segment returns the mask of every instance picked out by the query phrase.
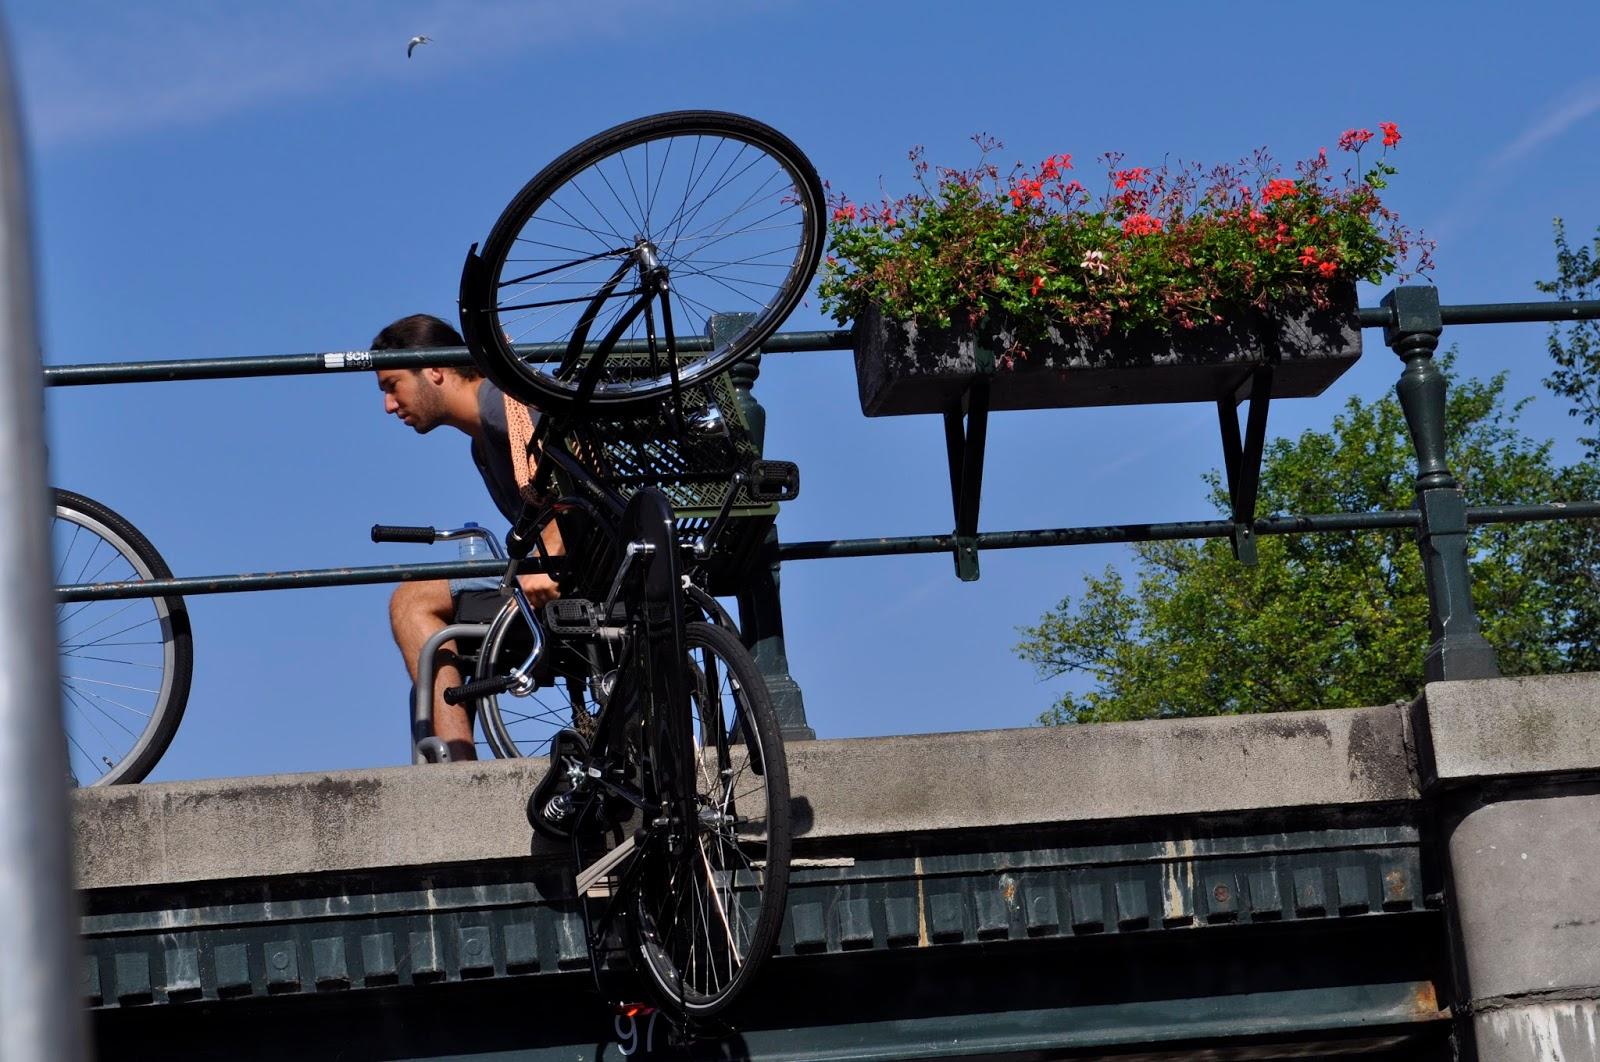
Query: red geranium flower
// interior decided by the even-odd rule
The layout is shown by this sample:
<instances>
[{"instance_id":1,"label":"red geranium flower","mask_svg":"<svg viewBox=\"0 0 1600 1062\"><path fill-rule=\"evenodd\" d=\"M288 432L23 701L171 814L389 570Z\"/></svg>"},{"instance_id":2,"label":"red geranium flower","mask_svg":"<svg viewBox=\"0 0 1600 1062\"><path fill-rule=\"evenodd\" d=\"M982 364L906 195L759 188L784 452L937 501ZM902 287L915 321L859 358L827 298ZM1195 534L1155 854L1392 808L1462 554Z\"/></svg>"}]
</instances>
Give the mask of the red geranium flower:
<instances>
[{"instance_id":1,"label":"red geranium flower","mask_svg":"<svg viewBox=\"0 0 1600 1062\"><path fill-rule=\"evenodd\" d=\"M1384 147L1391 147L1397 145L1402 138L1398 131L1396 123L1390 122L1380 122L1379 127L1383 134L1382 143Z\"/></svg>"},{"instance_id":2,"label":"red geranium flower","mask_svg":"<svg viewBox=\"0 0 1600 1062\"><path fill-rule=\"evenodd\" d=\"M1040 176L1044 179L1053 179L1059 177L1062 171L1071 168L1071 154L1058 154L1048 158L1040 165Z\"/></svg>"},{"instance_id":3,"label":"red geranium flower","mask_svg":"<svg viewBox=\"0 0 1600 1062\"><path fill-rule=\"evenodd\" d=\"M1260 194L1264 203L1270 203L1281 198L1290 198L1296 195L1298 191L1295 181L1291 179L1275 179L1270 181Z\"/></svg>"},{"instance_id":4,"label":"red geranium flower","mask_svg":"<svg viewBox=\"0 0 1600 1062\"><path fill-rule=\"evenodd\" d=\"M1161 220L1146 213L1139 213L1131 216L1122 223L1122 232L1128 236L1135 236L1152 234L1160 232L1163 224Z\"/></svg>"},{"instance_id":5,"label":"red geranium flower","mask_svg":"<svg viewBox=\"0 0 1600 1062\"><path fill-rule=\"evenodd\" d=\"M1114 175L1115 188L1122 189L1131 184L1141 183L1147 179L1149 171L1146 167L1137 167L1131 169L1116 171Z\"/></svg>"},{"instance_id":6,"label":"red geranium flower","mask_svg":"<svg viewBox=\"0 0 1600 1062\"><path fill-rule=\"evenodd\" d=\"M1369 129L1348 129L1339 138L1338 145L1342 150L1351 151L1357 150L1372 139L1374 135Z\"/></svg>"}]
</instances>

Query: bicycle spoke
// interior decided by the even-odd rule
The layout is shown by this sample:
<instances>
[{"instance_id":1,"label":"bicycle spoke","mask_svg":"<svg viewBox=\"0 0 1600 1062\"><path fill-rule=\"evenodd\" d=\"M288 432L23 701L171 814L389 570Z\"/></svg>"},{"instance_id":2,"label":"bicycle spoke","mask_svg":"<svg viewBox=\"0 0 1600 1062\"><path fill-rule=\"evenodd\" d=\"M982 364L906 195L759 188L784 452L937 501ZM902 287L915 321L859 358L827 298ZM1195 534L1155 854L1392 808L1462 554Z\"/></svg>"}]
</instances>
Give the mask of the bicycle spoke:
<instances>
[{"instance_id":1,"label":"bicycle spoke","mask_svg":"<svg viewBox=\"0 0 1600 1062\"><path fill-rule=\"evenodd\" d=\"M570 186L589 206L596 216L603 220L606 216L604 212L600 210L579 183L582 178L582 173L572 181ZM618 243L631 244L630 238L616 231L614 227L607 225L606 229L607 233L615 238ZM550 205L565 214L582 227L582 223L574 215L563 206L552 199Z\"/></svg>"},{"instance_id":2,"label":"bicycle spoke","mask_svg":"<svg viewBox=\"0 0 1600 1062\"><path fill-rule=\"evenodd\" d=\"M73 676L72 681L79 683L86 683L101 686L106 686L114 688L155 695L159 693L158 690L98 679L92 679L81 676Z\"/></svg>"},{"instance_id":3,"label":"bicycle spoke","mask_svg":"<svg viewBox=\"0 0 1600 1062\"><path fill-rule=\"evenodd\" d=\"M747 146L741 143L737 151L719 176L713 182L711 187L694 207L680 218L676 227L676 234L680 234L685 226L693 223L718 190L725 185L727 176L745 153ZM753 160L746 168L754 164L757 160ZM720 142L717 151L721 150Z\"/></svg>"},{"instance_id":4,"label":"bicycle spoke","mask_svg":"<svg viewBox=\"0 0 1600 1062\"><path fill-rule=\"evenodd\" d=\"M113 610L92 623L73 632L72 637L77 638L98 626L111 620L133 608L137 607L143 602L147 602L153 599L128 599ZM58 616L58 629L63 627L72 619L82 613L86 609L98 605L113 604L109 602L84 602L80 608L65 616Z\"/></svg>"},{"instance_id":5,"label":"bicycle spoke","mask_svg":"<svg viewBox=\"0 0 1600 1062\"><path fill-rule=\"evenodd\" d=\"M600 179L604 183L619 206L632 223L639 234L643 234L643 226L639 219L628 212L626 205L616 191L610 180L601 169L595 166L595 172Z\"/></svg>"},{"instance_id":6,"label":"bicycle spoke","mask_svg":"<svg viewBox=\"0 0 1600 1062\"><path fill-rule=\"evenodd\" d=\"M742 292L735 288L728 282L718 277L707 275L706 279L710 280L728 291L741 298L752 298L748 293Z\"/></svg>"},{"instance_id":7,"label":"bicycle spoke","mask_svg":"<svg viewBox=\"0 0 1600 1062\"><path fill-rule=\"evenodd\" d=\"M636 206L639 210L640 224L640 234L649 238L648 213L640 197L634 181L631 169L628 165L626 152L617 156L618 161L622 167Z\"/></svg>"},{"instance_id":8,"label":"bicycle spoke","mask_svg":"<svg viewBox=\"0 0 1600 1062\"><path fill-rule=\"evenodd\" d=\"M107 639L113 638L153 623L160 624L160 616L154 616L88 642L72 643L76 648L86 648L98 646L105 643ZM87 628L83 629L87 630L98 625L98 621ZM82 635L83 631L78 631L74 637Z\"/></svg>"},{"instance_id":9,"label":"bicycle spoke","mask_svg":"<svg viewBox=\"0 0 1600 1062\"><path fill-rule=\"evenodd\" d=\"M64 653L63 655L74 660L116 664L127 667L135 667L158 671L164 670L164 666L160 664L153 664L121 658L113 658L94 656L78 653ZM160 644L162 643L113 643L125 645L139 645Z\"/></svg>"},{"instance_id":10,"label":"bicycle spoke","mask_svg":"<svg viewBox=\"0 0 1600 1062\"><path fill-rule=\"evenodd\" d=\"M706 226L684 237L679 233L680 238L692 239L707 233L715 234L723 232L724 226L741 213L753 206L775 179L782 179L782 172L774 172L739 204L730 210L720 218L711 222ZM760 220L764 221L789 210L788 204L780 204L779 210Z\"/></svg>"},{"instance_id":11,"label":"bicycle spoke","mask_svg":"<svg viewBox=\"0 0 1600 1062\"><path fill-rule=\"evenodd\" d=\"M584 258L560 264L507 280L498 281L496 286L501 288L518 284L566 269L588 264L611 257L625 256L630 253L630 249L624 248L619 250L604 251ZM518 260L507 258L508 262Z\"/></svg>"},{"instance_id":12,"label":"bicycle spoke","mask_svg":"<svg viewBox=\"0 0 1600 1062\"><path fill-rule=\"evenodd\" d=\"M598 229L578 216L573 210L553 197L545 204L570 219L571 226L582 230L598 243L611 243L631 246L632 240L609 223L605 212L601 211L581 185L582 174L569 184L570 189L588 205L590 212L603 228ZM563 224L546 214L531 220L551 224Z\"/></svg>"},{"instance_id":13,"label":"bicycle spoke","mask_svg":"<svg viewBox=\"0 0 1600 1062\"><path fill-rule=\"evenodd\" d=\"M100 769L100 764L96 763L94 758L69 731L67 738L70 745L77 749L82 756L97 773Z\"/></svg>"},{"instance_id":14,"label":"bicycle spoke","mask_svg":"<svg viewBox=\"0 0 1600 1062\"><path fill-rule=\"evenodd\" d=\"M89 699L87 694L72 687L66 687L64 691L70 700L79 707L79 713L87 724L100 735L107 747L115 747L95 723L92 713L84 709L84 702ZM97 699L88 701L88 707L116 725L132 738L137 739L138 734L98 704Z\"/></svg>"},{"instance_id":15,"label":"bicycle spoke","mask_svg":"<svg viewBox=\"0 0 1600 1062\"><path fill-rule=\"evenodd\" d=\"M666 141L666 148L662 155L662 160L655 179L655 191L651 192L648 199L647 210L650 216L654 216L655 195L659 190L676 140L669 137ZM645 144L648 159L649 141Z\"/></svg>"},{"instance_id":16,"label":"bicycle spoke","mask_svg":"<svg viewBox=\"0 0 1600 1062\"><path fill-rule=\"evenodd\" d=\"M593 301L593 296L586 295L578 297L534 302L500 307L498 312L504 312L564 305L587 304ZM633 298L642 295L643 291L639 289L619 290L608 293L604 298L611 299Z\"/></svg>"},{"instance_id":17,"label":"bicycle spoke","mask_svg":"<svg viewBox=\"0 0 1600 1062\"><path fill-rule=\"evenodd\" d=\"M739 951L737 938L723 902L712 866L706 851L704 837L696 839L702 865L706 873L707 884L710 891L710 897L721 925L729 941L730 956L742 964L743 956ZM732 976L732 969L730 964L730 981Z\"/></svg>"},{"instance_id":18,"label":"bicycle spoke","mask_svg":"<svg viewBox=\"0 0 1600 1062\"><path fill-rule=\"evenodd\" d=\"M673 230L675 235L680 232L689 208L689 198L695 195L701 181L709 171L716 157L727 142L725 138L718 140L715 147L707 157L703 166L697 170L691 165L692 180L687 183L682 199L675 213L662 228L663 233ZM702 138L696 137L695 161L698 161Z\"/></svg>"},{"instance_id":19,"label":"bicycle spoke","mask_svg":"<svg viewBox=\"0 0 1600 1062\"><path fill-rule=\"evenodd\" d=\"M733 232L724 232L719 229L683 237L677 242L701 241L700 252L736 236L745 236L758 231L779 231L792 227L787 225L771 226L758 225L740 229ZM788 211L788 207L780 207L779 209L757 220L759 222L769 221Z\"/></svg>"},{"instance_id":20,"label":"bicycle spoke","mask_svg":"<svg viewBox=\"0 0 1600 1062\"><path fill-rule=\"evenodd\" d=\"M63 520L58 516L53 520L52 537L55 529L63 523L69 523L73 528L72 538L67 544L65 549L59 553L59 559L54 581L60 585L69 558L83 529L80 525Z\"/></svg>"}]
</instances>

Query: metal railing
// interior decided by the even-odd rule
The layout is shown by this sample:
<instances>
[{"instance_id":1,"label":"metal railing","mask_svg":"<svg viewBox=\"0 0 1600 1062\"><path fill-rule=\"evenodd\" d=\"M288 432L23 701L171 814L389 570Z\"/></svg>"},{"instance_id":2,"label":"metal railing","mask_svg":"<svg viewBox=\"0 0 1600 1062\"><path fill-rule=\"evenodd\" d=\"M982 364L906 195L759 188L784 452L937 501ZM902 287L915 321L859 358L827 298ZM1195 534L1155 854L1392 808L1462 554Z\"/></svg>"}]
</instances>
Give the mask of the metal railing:
<instances>
[{"instance_id":1,"label":"metal railing","mask_svg":"<svg viewBox=\"0 0 1600 1062\"><path fill-rule=\"evenodd\" d=\"M1257 518L1254 509L1264 438L1264 407L1241 441L1234 398L1218 400L1234 511L1230 519L976 532L976 499L955 488L956 533L796 542L769 541L765 569L751 578L755 589L741 597L741 616L768 681L779 691L779 718L787 736L813 737L784 649L777 573L782 561L952 552L961 577L976 577L978 551L1230 536L1238 557L1251 564L1255 537L1415 527L1425 567L1431 641L1424 666L1426 679L1492 677L1500 672L1472 605L1466 535L1472 525L1600 517L1598 499L1468 507L1445 459L1445 377L1433 360L1444 326L1600 320L1600 301L1492 302L1443 306L1434 287L1408 284L1389 292L1376 307L1357 309L1357 324L1382 331L1384 341L1404 363L1397 390L1418 459L1418 507L1394 512L1300 513ZM369 373L375 369L471 364L464 346L430 350L345 350L341 352L53 366L42 371L46 387L328 373ZM57 601L282 590L500 574L499 562L479 560L191 577L57 587ZM851 328L776 334L762 347L765 354L851 349ZM759 353L734 369L734 384L750 421L765 424L765 415L750 391L761 366ZM518 346L525 353L563 352L560 343ZM956 462L974 458L951 449L952 483L958 483ZM710 339L685 339L683 349L709 349Z\"/></svg>"},{"instance_id":2,"label":"metal railing","mask_svg":"<svg viewBox=\"0 0 1600 1062\"><path fill-rule=\"evenodd\" d=\"M299 375L332 372L372 371L388 368L419 368L426 365L465 366L473 362L465 346L421 351L354 351L246 357L217 357L45 366L43 379L46 387ZM1600 318L1600 300L1440 305L1440 324L1544 323ZM852 349L853 335L851 328L777 333L762 346L765 353L819 352ZM1361 328L1384 328L1395 324L1394 310L1383 306L1358 309L1357 316ZM565 344L533 344L514 347L521 353L557 354L565 352ZM678 341L678 349L691 352L710 349L709 338L686 338ZM642 353L648 349L640 342L622 342L615 349L620 353Z\"/></svg>"},{"instance_id":3,"label":"metal railing","mask_svg":"<svg viewBox=\"0 0 1600 1062\"><path fill-rule=\"evenodd\" d=\"M431 350L345 350L341 352L58 365L45 367L45 387L53 387L330 373L369 373L377 369L470 365L472 357L465 347L439 347ZM58 601L86 601L185 593L230 593L499 574L503 568L492 561L437 561L431 563L188 577L155 581L76 585L58 589ZM1360 327L1384 329L1392 346L1403 336L1437 336L1442 326L1600 319L1600 301L1492 302L1432 306L1432 319L1425 316L1434 288L1396 289L1422 295L1424 319L1403 318L1389 297L1384 305L1356 310ZM978 549L1027 549L1049 545L1084 545L1232 536L1238 526L1228 520L1194 520L989 532L976 535ZM955 534L860 538L778 544L773 554L777 561L848 557L887 557L912 553L946 553L955 548ZM1311 513L1254 519L1251 531L1259 536L1415 527L1422 524L1421 508L1391 512ZM1575 501L1525 505L1481 505L1465 510L1469 525L1600 517L1600 501ZM762 347L764 353L794 353L852 349L851 328L774 334ZM529 344L516 347L522 353L563 353L564 344ZM679 349L709 350L708 339L684 339ZM1410 358L1430 358L1431 348ZM619 344L618 350L633 350L635 344Z\"/></svg>"}]
</instances>

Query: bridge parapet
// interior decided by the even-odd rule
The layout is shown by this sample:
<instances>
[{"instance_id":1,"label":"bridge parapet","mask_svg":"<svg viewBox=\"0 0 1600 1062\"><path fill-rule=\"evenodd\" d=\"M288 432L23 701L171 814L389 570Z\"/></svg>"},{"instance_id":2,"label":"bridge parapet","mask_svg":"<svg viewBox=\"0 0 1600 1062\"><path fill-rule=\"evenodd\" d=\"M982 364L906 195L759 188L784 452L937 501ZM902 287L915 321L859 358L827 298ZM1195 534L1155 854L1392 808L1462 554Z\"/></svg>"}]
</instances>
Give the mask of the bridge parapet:
<instances>
[{"instance_id":1,"label":"bridge parapet","mask_svg":"<svg viewBox=\"0 0 1600 1062\"><path fill-rule=\"evenodd\" d=\"M1600 911L1592 889L1549 890L1600 863L1593 825L1537 816L1600 799L1600 675L1432 684L1423 703L1330 712L795 743L790 748L797 827L795 877L779 951L719 1058L887 1058L1125 1048L1182 1058L1201 1048L1247 1053L1329 1043L1420 1059L1448 1050L1451 1011L1476 1025L1480 1042L1530 1022L1590 1019L1600 944ZM531 841L521 808L542 763L494 762L164 784L75 793L78 878L85 901L85 993L96 1010L101 1058L136 1057L159 1042L163 1057L387 1056L468 1057L516 1050L519 1057L613 1057L645 1045L595 1004L563 854ZM1481 867L1466 846L1505 828L1520 829L1530 859ZM1564 994L1527 1001L1525 981L1555 972Z\"/></svg>"},{"instance_id":2,"label":"bridge parapet","mask_svg":"<svg viewBox=\"0 0 1600 1062\"><path fill-rule=\"evenodd\" d=\"M1393 706L1369 709L1078 727L1040 728L791 743L788 749L798 819L796 849L850 847L867 839L950 831L1055 826L1116 820L1412 801L1418 792L1404 746L1404 711ZM78 885L88 890L206 881L565 856L537 842L531 850L523 803L545 767L541 759L221 779L80 790L74 806Z\"/></svg>"}]
</instances>

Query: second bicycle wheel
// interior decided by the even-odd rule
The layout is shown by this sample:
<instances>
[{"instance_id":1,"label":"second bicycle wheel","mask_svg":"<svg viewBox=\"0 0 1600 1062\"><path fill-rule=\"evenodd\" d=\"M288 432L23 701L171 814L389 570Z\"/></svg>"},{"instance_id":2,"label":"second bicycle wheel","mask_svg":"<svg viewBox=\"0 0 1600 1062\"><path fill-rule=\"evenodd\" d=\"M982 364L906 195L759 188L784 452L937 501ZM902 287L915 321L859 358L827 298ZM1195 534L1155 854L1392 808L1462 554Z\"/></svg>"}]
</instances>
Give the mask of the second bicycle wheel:
<instances>
[{"instance_id":1,"label":"second bicycle wheel","mask_svg":"<svg viewBox=\"0 0 1600 1062\"><path fill-rule=\"evenodd\" d=\"M563 641L547 639L548 666L538 669L554 682L521 695L509 692L486 696L478 702L478 725L491 752L499 758L549 755L551 739L562 729L575 729L586 739L592 739L599 710L588 660ZM477 677L500 675L523 660L532 644L526 621L515 601L508 599L490 626L481 649Z\"/></svg>"},{"instance_id":2,"label":"second bicycle wheel","mask_svg":"<svg viewBox=\"0 0 1600 1062\"><path fill-rule=\"evenodd\" d=\"M526 401L554 411L576 404L591 387L589 402L614 409L651 399L673 387L672 351L677 350L677 382L685 386L713 374L761 344L799 303L817 266L823 246L823 195L814 167L788 138L758 121L725 112L683 111L642 118L603 132L562 155L522 188L493 227L480 256L469 257L460 288L463 330L483 370L506 391ZM677 344L708 339L710 317L724 312L750 315L692 354Z\"/></svg>"},{"instance_id":3,"label":"second bicycle wheel","mask_svg":"<svg viewBox=\"0 0 1600 1062\"><path fill-rule=\"evenodd\" d=\"M634 896L633 926L642 968L662 1004L691 1018L707 1018L727 1008L746 987L775 944L785 910L789 870L790 837L788 776L780 732L767 687L746 648L727 630L697 621L686 626L692 725L698 771L694 797L699 819L647 853Z\"/></svg>"},{"instance_id":4,"label":"second bicycle wheel","mask_svg":"<svg viewBox=\"0 0 1600 1062\"><path fill-rule=\"evenodd\" d=\"M192 644L186 607L179 596L65 603L57 606L62 701L72 780L80 786L138 782L149 773L169 745L186 705L193 668ZM82 495L57 489L52 534L56 582L70 584L132 581L172 578L168 566L143 535L115 511Z\"/></svg>"}]
</instances>

